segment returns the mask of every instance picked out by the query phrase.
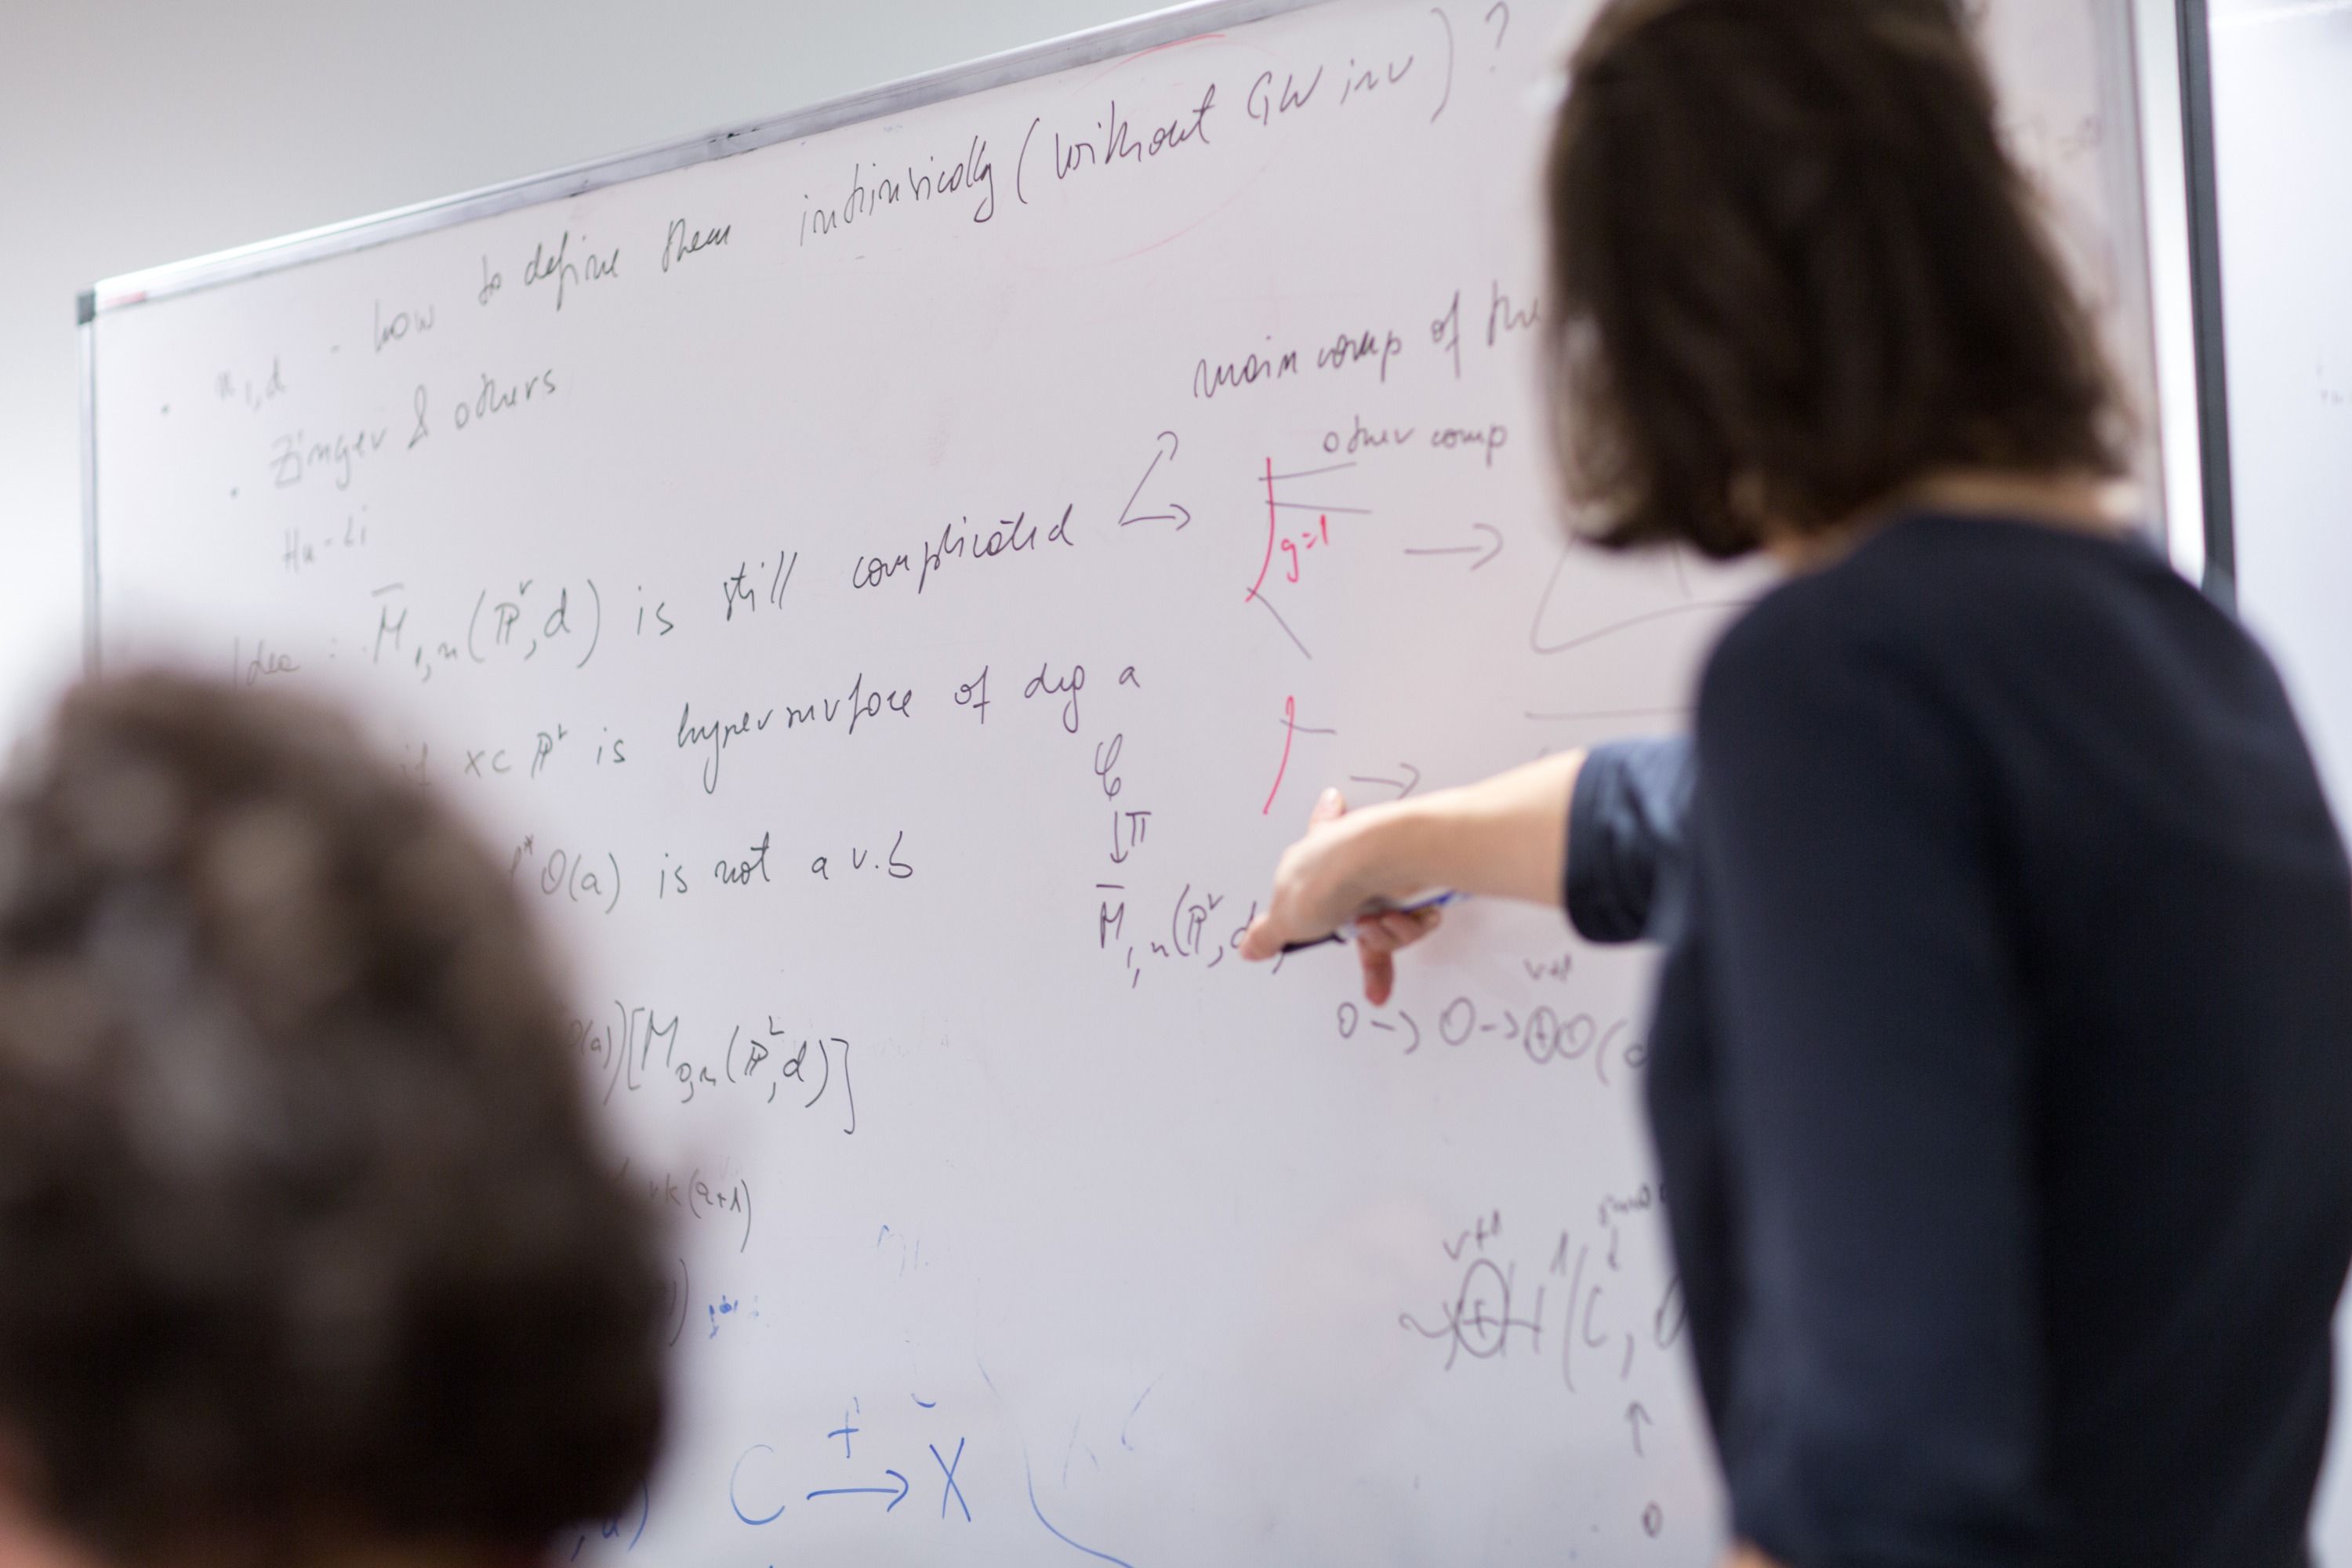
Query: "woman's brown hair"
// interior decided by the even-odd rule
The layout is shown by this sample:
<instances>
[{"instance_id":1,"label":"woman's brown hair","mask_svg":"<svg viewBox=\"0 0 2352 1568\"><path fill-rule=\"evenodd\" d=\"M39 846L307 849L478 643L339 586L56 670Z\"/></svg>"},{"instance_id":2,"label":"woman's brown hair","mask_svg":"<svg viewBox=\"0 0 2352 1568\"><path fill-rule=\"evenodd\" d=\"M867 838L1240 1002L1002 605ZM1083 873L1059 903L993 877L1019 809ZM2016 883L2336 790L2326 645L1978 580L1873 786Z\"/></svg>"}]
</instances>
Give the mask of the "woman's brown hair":
<instances>
[{"instance_id":1,"label":"woman's brown hair","mask_svg":"<svg viewBox=\"0 0 2352 1568\"><path fill-rule=\"evenodd\" d=\"M2095 335L2043 232L2029 184L2000 145L1989 76L1950 0L1613 0L1576 54L1549 166L1555 435L1571 499L1599 514L1591 533L1610 546L1678 540L1720 558L1756 549L1764 521L1808 531L1829 529L1937 468L1998 468L2058 476L2109 476L2121 470L2118 408Z\"/></svg>"}]
</instances>

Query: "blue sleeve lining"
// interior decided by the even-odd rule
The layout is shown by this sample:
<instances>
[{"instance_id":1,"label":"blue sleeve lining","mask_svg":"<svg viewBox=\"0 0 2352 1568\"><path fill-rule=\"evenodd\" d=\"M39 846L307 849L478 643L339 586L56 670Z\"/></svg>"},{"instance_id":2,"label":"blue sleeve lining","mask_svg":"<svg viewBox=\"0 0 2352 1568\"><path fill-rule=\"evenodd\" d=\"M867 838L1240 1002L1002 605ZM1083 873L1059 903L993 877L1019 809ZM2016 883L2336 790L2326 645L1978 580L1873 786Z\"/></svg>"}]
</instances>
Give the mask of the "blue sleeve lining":
<instances>
[{"instance_id":1,"label":"blue sleeve lining","mask_svg":"<svg viewBox=\"0 0 2352 1568\"><path fill-rule=\"evenodd\" d=\"M1671 940L1680 924L1687 818L1694 792L1696 756L1689 736L1673 736L1617 742L1592 748L1581 767L1572 794L1564 880L1564 901L1571 924L1588 941L1603 943Z\"/></svg>"}]
</instances>

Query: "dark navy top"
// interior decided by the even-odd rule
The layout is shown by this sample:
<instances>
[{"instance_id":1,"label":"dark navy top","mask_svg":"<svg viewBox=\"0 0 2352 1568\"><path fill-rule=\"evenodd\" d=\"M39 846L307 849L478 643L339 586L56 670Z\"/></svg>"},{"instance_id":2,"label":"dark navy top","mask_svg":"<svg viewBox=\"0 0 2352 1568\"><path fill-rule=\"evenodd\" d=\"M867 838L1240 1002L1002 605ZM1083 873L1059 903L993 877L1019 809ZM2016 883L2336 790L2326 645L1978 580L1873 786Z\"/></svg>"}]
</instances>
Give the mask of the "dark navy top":
<instances>
[{"instance_id":1,"label":"dark navy top","mask_svg":"<svg viewBox=\"0 0 2352 1568\"><path fill-rule=\"evenodd\" d=\"M1696 740L1595 751L1575 789L1567 896L1579 928L1598 940L1669 937L1652 1032L1649 1105L1699 1374L1740 1535L1794 1568L2035 1564L2270 1568L2299 1563L2329 1416L2331 1317L2352 1251L2352 878L2302 736L2271 664L2243 632L2143 546L2021 522L1922 514L1890 524L1840 562L1774 590L1727 635L1702 680Z\"/></svg>"}]
</instances>

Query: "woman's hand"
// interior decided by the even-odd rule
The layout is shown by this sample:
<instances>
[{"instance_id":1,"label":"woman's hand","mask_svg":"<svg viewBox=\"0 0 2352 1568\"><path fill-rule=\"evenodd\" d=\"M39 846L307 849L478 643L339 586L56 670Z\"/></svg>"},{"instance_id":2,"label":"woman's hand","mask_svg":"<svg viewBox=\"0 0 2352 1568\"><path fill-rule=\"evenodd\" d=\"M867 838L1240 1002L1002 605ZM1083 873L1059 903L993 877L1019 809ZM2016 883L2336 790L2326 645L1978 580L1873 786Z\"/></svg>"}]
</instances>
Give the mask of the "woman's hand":
<instances>
[{"instance_id":1,"label":"woman's hand","mask_svg":"<svg viewBox=\"0 0 2352 1568\"><path fill-rule=\"evenodd\" d=\"M1243 938L1240 952L1252 962L1273 959L1290 942L1312 942L1349 927L1357 941L1368 1001L1384 1005L1394 989L1394 953L1429 935L1440 923L1438 910L1383 910L1378 907L1438 889L1559 906L1569 826L1569 811L1584 753L1579 751L1549 757L1476 784L1350 813L1338 790L1327 790L1310 814L1307 832L1278 862L1271 896Z\"/></svg>"},{"instance_id":2,"label":"woman's hand","mask_svg":"<svg viewBox=\"0 0 2352 1568\"><path fill-rule=\"evenodd\" d=\"M1376 1006L1386 1004L1394 990L1394 953L1433 931L1441 921L1440 910L1368 911L1367 906L1420 890L1412 879L1405 847L1404 814L1392 807L1377 807L1350 816L1339 790L1326 790L1308 816L1307 833L1282 856L1266 908L1251 924L1239 949L1245 959L1258 962L1277 956L1288 943L1318 940L1344 927L1351 927L1362 968L1366 999Z\"/></svg>"}]
</instances>

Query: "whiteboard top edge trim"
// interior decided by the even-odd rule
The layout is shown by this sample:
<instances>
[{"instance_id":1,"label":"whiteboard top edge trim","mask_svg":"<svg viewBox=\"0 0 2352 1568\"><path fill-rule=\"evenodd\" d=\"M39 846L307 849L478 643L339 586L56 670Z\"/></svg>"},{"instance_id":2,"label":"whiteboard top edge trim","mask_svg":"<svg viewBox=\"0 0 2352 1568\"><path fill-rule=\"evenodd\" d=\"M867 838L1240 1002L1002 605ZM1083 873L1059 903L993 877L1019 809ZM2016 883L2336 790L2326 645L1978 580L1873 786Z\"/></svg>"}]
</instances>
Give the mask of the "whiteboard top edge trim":
<instances>
[{"instance_id":1,"label":"whiteboard top edge trim","mask_svg":"<svg viewBox=\"0 0 2352 1568\"><path fill-rule=\"evenodd\" d=\"M1223 26L1241 26L1323 4L1328 0L1182 0L1165 8L904 78L765 118L669 141L300 232L101 279L89 291L93 317L285 269L433 231L914 110L1200 36Z\"/></svg>"}]
</instances>

